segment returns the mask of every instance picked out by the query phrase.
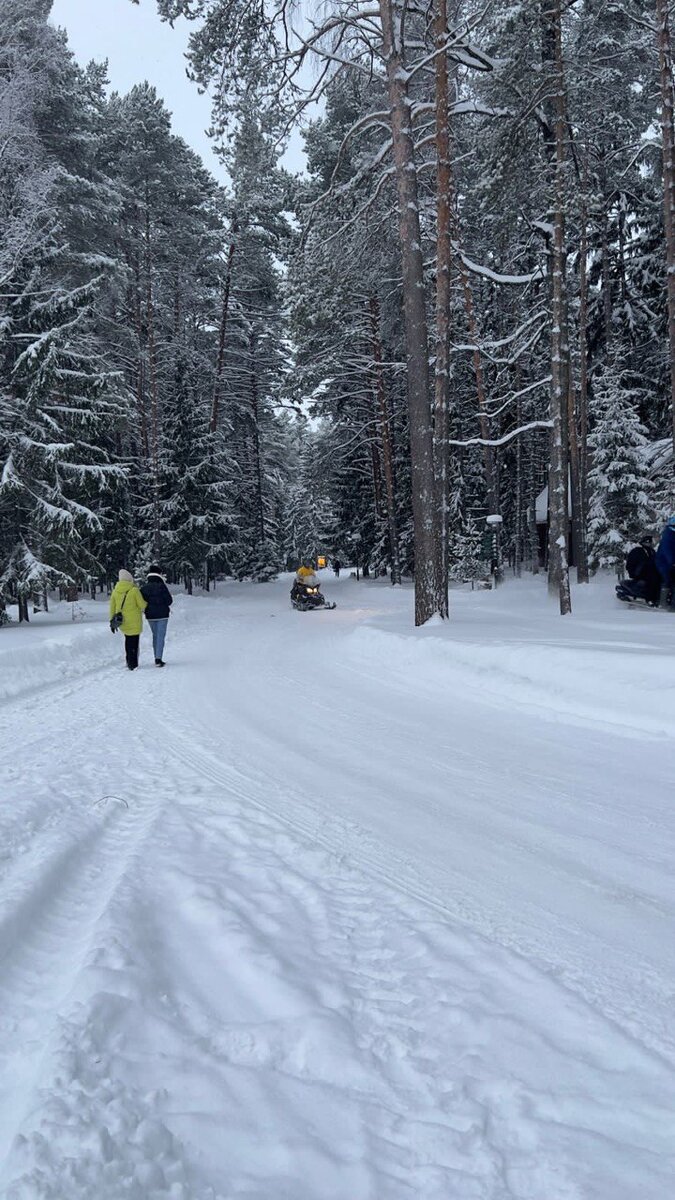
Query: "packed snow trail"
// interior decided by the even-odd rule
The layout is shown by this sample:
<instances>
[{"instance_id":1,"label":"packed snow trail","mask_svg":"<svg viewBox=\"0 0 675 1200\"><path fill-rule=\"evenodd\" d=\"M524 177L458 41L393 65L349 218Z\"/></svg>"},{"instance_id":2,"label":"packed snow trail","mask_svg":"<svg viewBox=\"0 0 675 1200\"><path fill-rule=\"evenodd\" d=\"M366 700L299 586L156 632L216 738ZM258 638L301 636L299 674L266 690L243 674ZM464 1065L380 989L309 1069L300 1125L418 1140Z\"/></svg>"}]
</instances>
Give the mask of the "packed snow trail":
<instances>
[{"instance_id":1,"label":"packed snow trail","mask_svg":"<svg viewBox=\"0 0 675 1200\"><path fill-rule=\"evenodd\" d=\"M286 580L262 587L227 586L219 597L178 598L162 673L153 669L145 634L140 672L124 672L101 605L89 604L82 625L59 624L60 614L0 635L0 1194L3 1200L231 1200L666 1200L675 1177L675 969L672 788L675 709L667 616L618 611L598 589L578 599L581 615L558 622L535 585L456 597L452 624L412 633L409 593L347 579L324 585L340 602L335 613L291 613Z\"/></svg>"}]
</instances>

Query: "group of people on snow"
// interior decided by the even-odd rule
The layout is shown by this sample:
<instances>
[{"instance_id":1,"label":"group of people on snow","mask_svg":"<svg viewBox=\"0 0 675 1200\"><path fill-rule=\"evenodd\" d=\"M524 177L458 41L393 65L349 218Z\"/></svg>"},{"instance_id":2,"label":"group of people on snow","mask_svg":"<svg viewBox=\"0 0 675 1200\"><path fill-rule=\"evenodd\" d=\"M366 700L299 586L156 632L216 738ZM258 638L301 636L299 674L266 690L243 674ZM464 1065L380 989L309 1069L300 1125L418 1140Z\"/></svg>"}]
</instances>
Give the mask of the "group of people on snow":
<instances>
[{"instance_id":1,"label":"group of people on snow","mask_svg":"<svg viewBox=\"0 0 675 1200\"><path fill-rule=\"evenodd\" d=\"M652 535L645 535L637 546L630 551L626 560L626 569L630 581L618 585L617 592L618 598L627 600L638 599L644 600L650 607L658 607L661 602L661 590L666 589L665 605L675 610L675 515L668 520L656 549Z\"/></svg>"},{"instance_id":2,"label":"group of people on snow","mask_svg":"<svg viewBox=\"0 0 675 1200\"><path fill-rule=\"evenodd\" d=\"M154 565L149 568L146 581L140 586L135 583L132 573L125 569L119 569L118 579L110 598L110 628L113 633L119 631L123 634L126 663L128 670L137 670L139 663L139 651L144 615L149 625L152 635L155 665L162 668L165 664L163 654L170 611L173 600L159 566ZM296 590L319 585L312 560L305 558L296 572L293 596ZM334 574L339 577L341 564L338 559L332 559Z\"/></svg>"},{"instance_id":3,"label":"group of people on snow","mask_svg":"<svg viewBox=\"0 0 675 1200\"><path fill-rule=\"evenodd\" d=\"M119 630L123 635L127 668L134 671L138 666L140 638L144 614L151 629L155 663L157 667L164 667L163 653L170 612L173 599L158 565L152 565L148 572L146 582L139 587L128 570L121 569L110 599L110 627L113 634Z\"/></svg>"}]
</instances>

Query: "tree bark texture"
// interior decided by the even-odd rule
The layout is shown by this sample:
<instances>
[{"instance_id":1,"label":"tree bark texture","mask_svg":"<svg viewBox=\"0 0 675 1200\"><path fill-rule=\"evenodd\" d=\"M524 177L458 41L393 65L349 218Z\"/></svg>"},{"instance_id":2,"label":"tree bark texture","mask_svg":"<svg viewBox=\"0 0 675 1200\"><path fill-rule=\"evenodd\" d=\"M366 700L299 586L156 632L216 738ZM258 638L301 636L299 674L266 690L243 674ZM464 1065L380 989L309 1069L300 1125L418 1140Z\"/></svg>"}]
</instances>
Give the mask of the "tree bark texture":
<instances>
[{"instance_id":1,"label":"tree bark texture","mask_svg":"<svg viewBox=\"0 0 675 1200\"><path fill-rule=\"evenodd\" d=\"M553 246L550 415L552 423L549 480L549 503L550 525L549 548L549 580L551 589L557 591L561 615L571 612L571 602L567 545L569 524L568 504L567 412L568 408L567 373L564 358L565 324L565 240L566 138L567 130L561 33L561 0L553 0L548 12L554 52L553 71L555 123L555 165L553 191Z\"/></svg>"},{"instance_id":2,"label":"tree bark texture","mask_svg":"<svg viewBox=\"0 0 675 1200\"><path fill-rule=\"evenodd\" d=\"M441 616L448 616L448 575L449 497L448 492L449 444L450 336L450 320L453 184L451 159L448 62L446 50L448 17L446 0L437 0L434 22L435 62L437 228L436 243L436 334L434 408L435 467L438 516L438 570L440 585Z\"/></svg>"},{"instance_id":3,"label":"tree bark texture","mask_svg":"<svg viewBox=\"0 0 675 1200\"><path fill-rule=\"evenodd\" d=\"M578 410L579 460L581 503L584 525L584 566L578 565L578 578L580 582L589 582L586 527L588 508L588 344L587 340L589 291L588 280L588 166L587 151L584 151L582 174L582 197L579 269L579 375Z\"/></svg>"},{"instance_id":4,"label":"tree bark texture","mask_svg":"<svg viewBox=\"0 0 675 1200\"><path fill-rule=\"evenodd\" d=\"M396 16L390 0L379 0L384 56L386 65L398 209L403 278L403 301L407 359L407 383L410 441L415 572L415 625L422 625L443 608L437 562L437 517L428 358L428 338L416 168L406 73L395 33Z\"/></svg>"},{"instance_id":5,"label":"tree bark texture","mask_svg":"<svg viewBox=\"0 0 675 1200\"><path fill-rule=\"evenodd\" d=\"M657 32L661 95L661 120L663 155L664 225L666 246L669 359L672 425L674 450L673 459L673 468L675 472L675 142L673 69L668 0L656 0Z\"/></svg>"},{"instance_id":6,"label":"tree bark texture","mask_svg":"<svg viewBox=\"0 0 675 1200\"><path fill-rule=\"evenodd\" d=\"M259 395L257 371L257 340L254 332L252 332L249 341L251 413L255 484L256 521L261 547L264 543L266 535L263 494L263 478L262 455L260 428Z\"/></svg>"},{"instance_id":7,"label":"tree bark texture","mask_svg":"<svg viewBox=\"0 0 675 1200\"><path fill-rule=\"evenodd\" d=\"M485 443L490 440L490 428L488 422L483 364L478 346L479 332L476 318L470 279L466 268L460 257L459 262L459 271L462 287L470 342L473 346L472 359L476 383L480 435ZM496 465L495 448L484 444L483 451L487 504L490 514L500 514L500 501Z\"/></svg>"},{"instance_id":8,"label":"tree bark texture","mask_svg":"<svg viewBox=\"0 0 675 1200\"><path fill-rule=\"evenodd\" d=\"M230 245L228 252L226 274L224 283L217 357L209 428L211 433L215 433L218 426L224 367L227 330L229 315L229 306L233 266L236 248L236 235L238 231L238 224L235 217L232 224Z\"/></svg>"},{"instance_id":9,"label":"tree bark texture","mask_svg":"<svg viewBox=\"0 0 675 1200\"><path fill-rule=\"evenodd\" d=\"M390 419L384 375L382 348L380 333L380 317L378 301L376 295L371 295L369 302L372 354L374 366L374 384L382 450L385 486L387 522L391 565L391 581L393 585L401 583L401 574L393 460L393 452Z\"/></svg>"},{"instance_id":10,"label":"tree bark texture","mask_svg":"<svg viewBox=\"0 0 675 1200\"><path fill-rule=\"evenodd\" d=\"M159 485L159 406L156 345L154 319L153 272L149 203L146 186L145 256L146 276L146 314L151 407L150 432L150 455L152 478L153 504L153 552L156 557L161 557L161 531Z\"/></svg>"}]
</instances>

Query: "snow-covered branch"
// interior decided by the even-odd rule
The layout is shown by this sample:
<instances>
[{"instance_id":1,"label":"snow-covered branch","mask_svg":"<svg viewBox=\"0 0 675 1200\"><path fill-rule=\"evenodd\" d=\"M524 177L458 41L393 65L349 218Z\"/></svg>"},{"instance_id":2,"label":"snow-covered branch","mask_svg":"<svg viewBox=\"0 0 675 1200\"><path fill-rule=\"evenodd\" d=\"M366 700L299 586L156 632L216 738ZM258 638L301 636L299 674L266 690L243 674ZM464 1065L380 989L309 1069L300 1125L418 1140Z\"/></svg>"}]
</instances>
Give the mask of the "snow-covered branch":
<instances>
[{"instance_id":1,"label":"snow-covered branch","mask_svg":"<svg viewBox=\"0 0 675 1200\"><path fill-rule=\"evenodd\" d=\"M531 422L507 433L503 437L496 439L472 438L464 440L449 439L449 445L456 447L468 448L474 446L490 447L494 448L506 445L517 437L534 430L553 429L553 422L549 420Z\"/></svg>"}]
</instances>

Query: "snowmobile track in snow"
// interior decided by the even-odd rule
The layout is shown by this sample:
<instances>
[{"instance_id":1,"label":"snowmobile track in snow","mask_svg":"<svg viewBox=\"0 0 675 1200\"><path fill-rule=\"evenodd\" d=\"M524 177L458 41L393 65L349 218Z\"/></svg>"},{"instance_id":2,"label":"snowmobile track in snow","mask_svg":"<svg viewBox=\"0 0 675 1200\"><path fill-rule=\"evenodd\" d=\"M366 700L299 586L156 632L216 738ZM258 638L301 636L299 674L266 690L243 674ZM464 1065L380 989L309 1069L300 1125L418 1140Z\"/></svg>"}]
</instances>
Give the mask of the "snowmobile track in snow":
<instances>
[{"instance_id":1,"label":"snowmobile track in snow","mask_svg":"<svg viewBox=\"0 0 675 1200\"><path fill-rule=\"evenodd\" d=\"M561 972L553 959L549 963L541 946L533 953L517 939L491 921L488 914L471 903L468 897L453 895L451 904L438 891L449 883L428 884L414 858L405 857L390 846L384 846L375 833L351 820L312 807L307 800L251 764L246 774L236 766L224 764L213 750L195 749L194 739L173 727L170 745L165 748L172 758L205 780L222 788L227 795L259 811L274 822L311 845L321 847L341 861L346 860L363 875L398 895L407 897L440 916L454 928L463 927L470 935L495 944L524 961L537 960L536 970L546 977L555 977L560 988L589 1006L593 1012L602 1011L629 1040L660 1063L672 1063L671 1055L663 1053L664 1046L633 1020L630 1010L623 1012L612 1005L609 993L600 1000L598 993L577 973ZM286 802L291 795L291 812ZM186 779L186 792L191 789Z\"/></svg>"},{"instance_id":2,"label":"snowmobile track in snow","mask_svg":"<svg viewBox=\"0 0 675 1200\"><path fill-rule=\"evenodd\" d=\"M0 1165L4 1158L32 1101L33 1089L38 1082L62 1008L75 989L79 975L95 945L96 927L158 816L156 802L138 805L128 813L119 806L110 807L102 815L80 814L78 823L72 816L66 832L56 838L55 850L43 852L40 838L3 881L0 893L0 1101L4 1092L23 1095L23 1103L13 1107L14 1128L0 1128Z\"/></svg>"}]
</instances>

